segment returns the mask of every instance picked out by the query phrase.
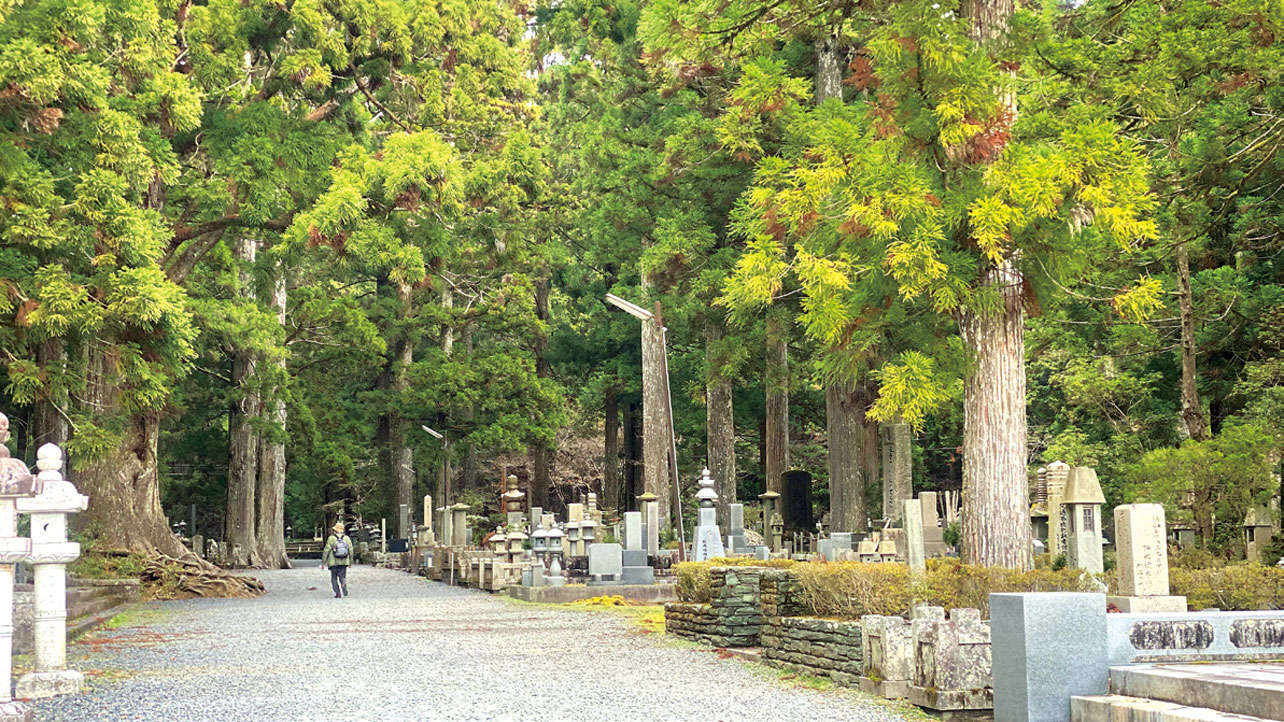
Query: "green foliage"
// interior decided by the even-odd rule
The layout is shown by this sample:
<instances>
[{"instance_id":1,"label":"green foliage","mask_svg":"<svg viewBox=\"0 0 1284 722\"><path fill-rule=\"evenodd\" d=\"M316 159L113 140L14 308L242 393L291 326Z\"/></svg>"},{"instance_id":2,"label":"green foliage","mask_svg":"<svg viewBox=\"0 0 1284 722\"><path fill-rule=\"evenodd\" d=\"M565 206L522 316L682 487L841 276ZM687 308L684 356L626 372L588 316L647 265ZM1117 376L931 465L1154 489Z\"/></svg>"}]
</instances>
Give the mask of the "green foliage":
<instances>
[{"instance_id":1,"label":"green foliage","mask_svg":"<svg viewBox=\"0 0 1284 722\"><path fill-rule=\"evenodd\" d=\"M1195 610L1213 608L1229 611L1248 610L1275 610L1284 609L1284 568L1266 566L1257 563L1245 562L1237 564L1195 569L1179 567L1170 570L1170 585L1172 594L1185 596L1190 607Z\"/></svg>"}]
</instances>

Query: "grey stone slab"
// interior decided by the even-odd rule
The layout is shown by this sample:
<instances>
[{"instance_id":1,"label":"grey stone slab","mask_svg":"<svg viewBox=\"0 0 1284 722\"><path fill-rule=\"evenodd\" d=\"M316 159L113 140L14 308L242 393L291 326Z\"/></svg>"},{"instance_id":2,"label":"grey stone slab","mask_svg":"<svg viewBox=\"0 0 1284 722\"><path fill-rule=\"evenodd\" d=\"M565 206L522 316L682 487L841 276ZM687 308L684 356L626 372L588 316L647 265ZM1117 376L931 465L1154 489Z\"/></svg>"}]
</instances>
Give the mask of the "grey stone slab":
<instances>
[{"instance_id":1,"label":"grey stone slab","mask_svg":"<svg viewBox=\"0 0 1284 722\"><path fill-rule=\"evenodd\" d=\"M625 550L643 550L645 554L645 540L643 536L642 512L631 511L624 514L623 544Z\"/></svg>"},{"instance_id":2,"label":"grey stone slab","mask_svg":"<svg viewBox=\"0 0 1284 722\"><path fill-rule=\"evenodd\" d=\"M733 503L728 505L729 515L729 534L733 535L742 533L744 528L744 505L741 503Z\"/></svg>"},{"instance_id":3,"label":"grey stone slab","mask_svg":"<svg viewBox=\"0 0 1284 722\"><path fill-rule=\"evenodd\" d=\"M651 584L655 583L654 568L647 566L624 566L620 578L621 583L627 585L632 585Z\"/></svg>"},{"instance_id":4,"label":"grey stone slab","mask_svg":"<svg viewBox=\"0 0 1284 722\"><path fill-rule=\"evenodd\" d=\"M622 566L626 567L635 566L646 566L648 559L645 549L631 549L625 548L622 552Z\"/></svg>"},{"instance_id":5,"label":"grey stone slab","mask_svg":"<svg viewBox=\"0 0 1284 722\"><path fill-rule=\"evenodd\" d=\"M990 595L991 641L995 722L1068 722L1071 718L1071 696L1104 694L1107 690L1107 625L1104 595L1088 593L1006 593Z\"/></svg>"},{"instance_id":6,"label":"grey stone slab","mask_svg":"<svg viewBox=\"0 0 1284 722\"><path fill-rule=\"evenodd\" d=\"M617 543L595 543L588 546L588 571L591 576L605 576L616 577L622 572L622 546Z\"/></svg>"}]
</instances>

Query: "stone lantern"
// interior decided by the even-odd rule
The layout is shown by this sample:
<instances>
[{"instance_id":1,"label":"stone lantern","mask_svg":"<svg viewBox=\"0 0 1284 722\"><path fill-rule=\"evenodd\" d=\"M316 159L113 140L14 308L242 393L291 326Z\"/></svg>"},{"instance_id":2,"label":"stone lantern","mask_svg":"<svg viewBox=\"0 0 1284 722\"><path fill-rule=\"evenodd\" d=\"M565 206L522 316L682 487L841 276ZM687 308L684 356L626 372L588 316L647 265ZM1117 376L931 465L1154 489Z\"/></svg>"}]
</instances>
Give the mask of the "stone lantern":
<instances>
[{"instance_id":1,"label":"stone lantern","mask_svg":"<svg viewBox=\"0 0 1284 722\"><path fill-rule=\"evenodd\" d=\"M759 495L762 507L762 532L764 538L770 546L772 551L780 551L783 534L783 520L779 512L779 504L780 494L772 490Z\"/></svg>"},{"instance_id":2,"label":"stone lantern","mask_svg":"<svg viewBox=\"0 0 1284 722\"><path fill-rule=\"evenodd\" d=\"M704 561L711 558L725 556L725 550L716 518L716 502L718 497L714 488L715 482L710 476L709 470L705 468L699 483L700 487L696 495L699 505L699 521L694 542L693 561Z\"/></svg>"},{"instance_id":3,"label":"stone lantern","mask_svg":"<svg viewBox=\"0 0 1284 722\"><path fill-rule=\"evenodd\" d=\"M1074 567L1098 574L1103 573L1102 537L1100 507L1105 501L1095 470L1089 467L1073 467L1065 483L1064 495L1061 501L1065 513L1063 517L1067 523L1067 562Z\"/></svg>"},{"instance_id":4,"label":"stone lantern","mask_svg":"<svg viewBox=\"0 0 1284 722\"><path fill-rule=\"evenodd\" d=\"M507 547L507 536L501 527L497 527L495 531L486 538L486 543L492 553L496 555L503 555Z\"/></svg>"},{"instance_id":5,"label":"stone lantern","mask_svg":"<svg viewBox=\"0 0 1284 722\"><path fill-rule=\"evenodd\" d=\"M0 413L0 681L0 720L31 720L31 709L23 703L13 700L10 689L13 624L13 598L14 564L27 558L31 550L31 539L18 537L16 500L41 492L42 480L32 475L27 467L19 460L11 458L5 443L8 439L8 419ZM65 615L64 611L63 642L65 646ZM65 592L61 602L65 606Z\"/></svg>"},{"instance_id":6,"label":"stone lantern","mask_svg":"<svg viewBox=\"0 0 1284 722\"><path fill-rule=\"evenodd\" d=\"M554 525L547 533L547 550L546 554L549 562L558 561L562 560L565 552L564 543L565 534L560 528Z\"/></svg>"},{"instance_id":7,"label":"stone lantern","mask_svg":"<svg viewBox=\"0 0 1284 722\"><path fill-rule=\"evenodd\" d=\"M1265 507L1257 507L1249 510L1243 523L1245 538L1245 545L1246 557L1247 561L1261 562L1266 548L1270 543L1273 535L1273 525L1270 513Z\"/></svg>"},{"instance_id":8,"label":"stone lantern","mask_svg":"<svg viewBox=\"0 0 1284 722\"><path fill-rule=\"evenodd\" d=\"M511 527L511 531L507 534L507 546L508 562L515 563L519 562L524 554L524 544L529 537L517 527Z\"/></svg>"},{"instance_id":9,"label":"stone lantern","mask_svg":"<svg viewBox=\"0 0 1284 722\"><path fill-rule=\"evenodd\" d=\"M31 553L28 559L34 567L35 628L34 633L35 670L18 679L16 690L19 697L34 698L76 693L82 689L83 674L66 668L66 565L80 556L80 544L67 540L67 516L87 509L88 497L78 493L73 484L61 478L62 452L55 444L45 444L36 452L41 492L38 496L18 498L17 510L31 516Z\"/></svg>"},{"instance_id":10,"label":"stone lantern","mask_svg":"<svg viewBox=\"0 0 1284 722\"><path fill-rule=\"evenodd\" d=\"M542 563L546 561L548 545L548 530L542 526L534 530L530 536L531 545L533 553Z\"/></svg>"},{"instance_id":11,"label":"stone lantern","mask_svg":"<svg viewBox=\"0 0 1284 722\"><path fill-rule=\"evenodd\" d=\"M523 523L525 516L525 493L520 490L518 480L515 475L509 475L506 481L507 487L505 492L501 495L506 515L508 527L512 528Z\"/></svg>"}]
</instances>

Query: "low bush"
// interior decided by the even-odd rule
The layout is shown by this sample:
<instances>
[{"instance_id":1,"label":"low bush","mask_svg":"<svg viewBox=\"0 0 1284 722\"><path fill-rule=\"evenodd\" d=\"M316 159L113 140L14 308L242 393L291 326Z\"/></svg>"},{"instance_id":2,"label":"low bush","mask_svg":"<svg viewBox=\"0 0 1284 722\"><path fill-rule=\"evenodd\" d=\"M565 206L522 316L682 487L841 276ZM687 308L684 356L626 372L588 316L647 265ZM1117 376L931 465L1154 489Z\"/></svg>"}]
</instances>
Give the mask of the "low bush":
<instances>
[{"instance_id":1,"label":"low bush","mask_svg":"<svg viewBox=\"0 0 1284 722\"><path fill-rule=\"evenodd\" d=\"M703 562L684 562L673 566L676 579L675 593L679 601L706 604L711 601L711 583L710 570L715 567L743 566L752 567L789 568L800 563L789 559L763 560L744 558L716 558Z\"/></svg>"},{"instance_id":2,"label":"low bush","mask_svg":"<svg viewBox=\"0 0 1284 722\"><path fill-rule=\"evenodd\" d=\"M1273 610L1284 609L1284 568L1267 566L1252 562L1244 562L1232 565L1197 569L1177 567L1170 567L1170 588L1172 594L1186 596L1188 605L1194 609L1215 608L1228 611Z\"/></svg>"},{"instance_id":3,"label":"low bush","mask_svg":"<svg viewBox=\"0 0 1284 722\"><path fill-rule=\"evenodd\" d=\"M796 565L790 570L802 586L804 603L815 616L854 619L866 614L905 615L916 601L946 608L978 608L987 616L989 594L996 592L1091 591L1098 585L1095 580L1076 569L1022 571L967 565L953 559L929 559L927 573L921 578L913 579L906 566L898 564L834 563L809 563Z\"/></svg>"}]
</instances>

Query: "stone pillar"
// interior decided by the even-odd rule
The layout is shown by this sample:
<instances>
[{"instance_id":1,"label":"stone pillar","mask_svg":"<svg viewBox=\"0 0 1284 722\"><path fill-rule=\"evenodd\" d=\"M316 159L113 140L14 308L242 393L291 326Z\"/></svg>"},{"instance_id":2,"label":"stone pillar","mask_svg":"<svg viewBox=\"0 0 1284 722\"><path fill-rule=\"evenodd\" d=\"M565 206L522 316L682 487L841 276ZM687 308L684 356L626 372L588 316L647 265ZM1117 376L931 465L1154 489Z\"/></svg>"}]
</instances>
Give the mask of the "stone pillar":
<instances>
[{"instance_id":1,"label":"stone pillar","mask_svg":"<svg viewBox=\"0 0 1284 722\"><path fill-rule=\"evenodd\" d=\"M893 504L892 508L895 520L900 521L903 516L905 507L904 501L913 498L912 479L912 431L910 425L902 422L891 424L891 432L893 451Z\"/></svg>"},{"instance_id":2,"label":"stone pillar","mask_svg":"<svg viewBox=\"0 0 1284 722\"><path fill-rule=\"evenodd\" d=\"M1065 488L1070 472L1069 464L1058 461L1048 465L1045 472L1047 501L1046 506L1048 517L1048 552L1053 559L1059 554L1064 554L1067 550L1067 527L1068 517L1063 510L1063 502Z\"/></svg>"},{"instance_id":3,"label":"stone pillar","mask_svg":"<svg viewBox=\"0 0 1284 722\"><path fill-rule=\"evenodd\" d=\"M467 512L469 508L466 504L458 503L449 507L451 519L451 530L450 545L462 547L468 545Z\"/></svg>"},{"instance_id":4,"label":"stone pillar","mask_svg":"<svg viewBox=\"0 0 1284 722\"><path fill-rule=\"evenodd\" d=\"M24 675L16 682L16 694L23 698L36 698L78 693L83 688L83 674L66 667L66 565L80 556L80 544L67 540L67 516L87 509L88 497L78 493L73 484L61 478L62 452L55 444L44 444L37 452L38 479L43 491L37 496L18 499L17 510L31 515L31 552L28 558L34 567L34 671Z\"/></svg>"},{"instance_id":5,"label":"stone pillar","mask_svg":"<svg viewBox=\"0 0 1284 722\"><path fill-rule=\"evenodd\" d=\"M1126 613L1186 612L1186 597L1169 596L1169 585L1164 510L1160 504L1131 504L1116 507L1114 511L1119 589L1120 596L1108 597L1106 601Z\"/></svg>"},{"instance_id":6,"label":"stone pillar","mask_svg":"<svg viewBox=\"0 0 1284 722\"><path fill-rule=\"evenodd\" d=\"M925 574L925 557L923 529L922 507L920 501L913 499L908 499L903 502L903 510L907 552L907 560L911 574Z\"/></svg>"},{"instance_id":7,"label":"stone pillar","mask_svg":"<svg viewBox=\"0 0 1284 722\"><path fill-rule=\"evenodd\" d=\"M14 565L26 558L30 551L31 540L17 536L17 524L16 499L39 492L39 482L20 460L11 458L4 443L8 438L8 419L0 413L0 682L0 722L27 722L32 719L31 709L24 703L13 700L10 690L13 625L13 599Z\"/></svg>"}]
</instances>

